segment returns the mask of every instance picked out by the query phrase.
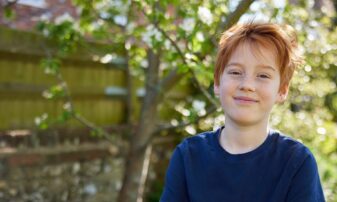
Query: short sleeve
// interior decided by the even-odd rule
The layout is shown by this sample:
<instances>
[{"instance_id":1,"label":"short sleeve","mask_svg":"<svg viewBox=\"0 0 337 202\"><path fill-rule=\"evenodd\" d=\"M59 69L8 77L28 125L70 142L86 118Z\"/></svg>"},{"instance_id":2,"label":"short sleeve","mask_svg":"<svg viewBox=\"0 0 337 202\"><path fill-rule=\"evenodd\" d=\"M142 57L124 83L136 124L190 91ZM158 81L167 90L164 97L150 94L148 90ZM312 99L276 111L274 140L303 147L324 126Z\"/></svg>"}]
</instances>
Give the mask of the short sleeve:
<instances>
[{"instance_id":1,"label":"short sleeve","mask_svg":"<svg viewBox=\"0 0 337 202\"><path fill-rule=\"evenodd\" d=\"M165 182L164 190L161 197L160 202L185 202L189 201L187 191L185 174L183 160L181 152L178 146L174 151L169 164L166 175Z\"/></svg>"},{"instance_id":2,"label":"short sleeve","mask_svg":"<svg viewBox=\"0 0 337 202\"><path fill-rule=\"evenodd\" d=\"M317 165L314 157L310 152L308 156L307 156L294 177L291 183L290 189L287 198L286 202L296 202L300 201L313 202L325 202L324 196L321 185Z\"/></svg>"}]
</instances>

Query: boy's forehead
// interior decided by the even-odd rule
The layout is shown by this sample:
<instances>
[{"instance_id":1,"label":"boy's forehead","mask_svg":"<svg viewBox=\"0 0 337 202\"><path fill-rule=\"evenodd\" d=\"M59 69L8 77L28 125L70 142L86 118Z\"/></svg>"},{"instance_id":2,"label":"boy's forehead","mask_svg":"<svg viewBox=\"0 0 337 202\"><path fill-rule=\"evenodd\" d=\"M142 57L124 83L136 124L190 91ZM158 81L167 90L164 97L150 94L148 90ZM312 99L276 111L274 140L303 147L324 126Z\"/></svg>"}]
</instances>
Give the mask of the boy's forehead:
<instances>
[{"instance_id":1,"label":"boy's forehead","mask_svg":"<svg viewBox=\"0 0 337 202\"><path fill-rule=\"evenodd\" d=\"M249 57L255 60L261 65L258 66L267 67L273 67L279 70L278 65L278 59L277 54L274 47L270 46L271 47L268 47L264 45L256 43L243 42L238 45L228 59L228 62L226 66L230 63L238 63L238 65L244 56Z\"/></svg>"}]
</instances>

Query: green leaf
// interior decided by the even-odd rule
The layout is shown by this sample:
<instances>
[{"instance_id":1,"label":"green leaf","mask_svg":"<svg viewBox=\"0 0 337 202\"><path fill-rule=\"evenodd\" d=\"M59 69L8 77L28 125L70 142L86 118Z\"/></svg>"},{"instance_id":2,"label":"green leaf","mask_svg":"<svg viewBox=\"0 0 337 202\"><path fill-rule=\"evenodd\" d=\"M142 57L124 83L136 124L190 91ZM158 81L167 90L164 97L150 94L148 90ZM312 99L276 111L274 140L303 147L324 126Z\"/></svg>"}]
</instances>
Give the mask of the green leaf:
<instances>
[{"instance_id":1,"label":"green leaf","mask_svg":"<svg viewBox=\"0 0 337 202\"><path fill-rule=\"evenodd\" d=\"M13 8L7 7L4 9L4 17L8 20L14 20L15 16L15 12L11 9Z\"/></svg>"},{"instance_id":2,"label":"green leaf","mask_svg":"<svg viewBox=\"0 0 337 202\"><path fill-rule=\"evenodd\" d=\"M59 71L61 61L59 59L55 58L49 58L45 59L42 59L40 63L40 66L45 70L43 71L47 74L53 75L57 75L57 74Z\"/></svg>"}]
</instances>

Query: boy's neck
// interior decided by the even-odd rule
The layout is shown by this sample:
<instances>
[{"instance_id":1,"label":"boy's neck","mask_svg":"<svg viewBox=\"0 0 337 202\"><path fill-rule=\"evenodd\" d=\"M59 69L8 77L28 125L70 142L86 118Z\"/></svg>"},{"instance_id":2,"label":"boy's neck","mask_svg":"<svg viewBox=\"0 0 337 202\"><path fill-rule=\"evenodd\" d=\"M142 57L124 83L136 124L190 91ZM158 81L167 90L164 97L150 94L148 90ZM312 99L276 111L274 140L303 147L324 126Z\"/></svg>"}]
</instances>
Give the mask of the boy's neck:
<instances>
[{"instance_id":1,"label":"boy's neck","mask_svg":"<svg viewBox=\"0 0 337 202\"><path fill-rule=\"evenodd\" d=\"M225 126L221 132L221 135L219 141L221 146L228 152L232 154L240 154L249 152L255 149L259 146L266 140L268 133L269 128L268 127L268 122L259 124L261 125L245 126L241 126L235 125L230 123L230 121L226 122Z\"/></svg>"}]
</instances>

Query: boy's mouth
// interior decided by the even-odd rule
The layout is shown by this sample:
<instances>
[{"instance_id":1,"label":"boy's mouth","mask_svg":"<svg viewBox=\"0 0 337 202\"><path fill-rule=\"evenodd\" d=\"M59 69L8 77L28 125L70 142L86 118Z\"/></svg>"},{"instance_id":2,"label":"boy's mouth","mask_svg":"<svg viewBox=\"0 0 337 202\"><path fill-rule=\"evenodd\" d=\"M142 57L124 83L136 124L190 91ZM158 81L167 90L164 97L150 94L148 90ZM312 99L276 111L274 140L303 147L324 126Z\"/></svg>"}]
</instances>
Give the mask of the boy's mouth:
<instances>
[{"instance_id":1,"label":"boy's mouth","mask_svg":"<svg viewBox=\"0 0 337 202\"><path fill-rule=\"evenodd\" d=\"M233 98L236 100L242 102L258 102L258 100L248 97L242 96L237 96Z\"/></svg>"}]
</instances>

